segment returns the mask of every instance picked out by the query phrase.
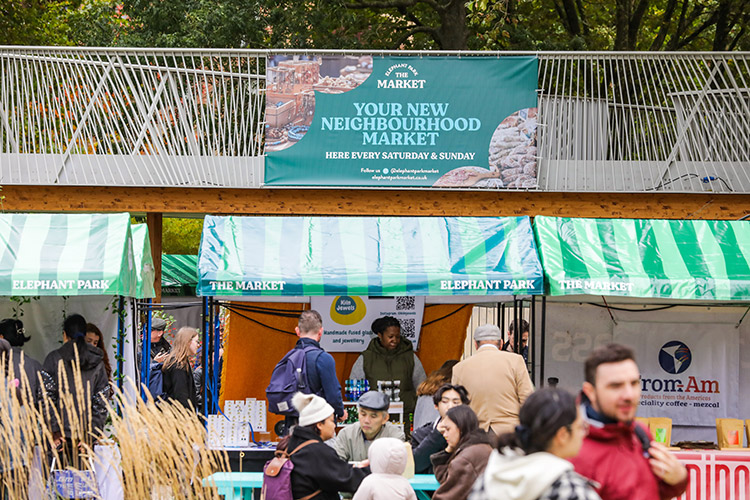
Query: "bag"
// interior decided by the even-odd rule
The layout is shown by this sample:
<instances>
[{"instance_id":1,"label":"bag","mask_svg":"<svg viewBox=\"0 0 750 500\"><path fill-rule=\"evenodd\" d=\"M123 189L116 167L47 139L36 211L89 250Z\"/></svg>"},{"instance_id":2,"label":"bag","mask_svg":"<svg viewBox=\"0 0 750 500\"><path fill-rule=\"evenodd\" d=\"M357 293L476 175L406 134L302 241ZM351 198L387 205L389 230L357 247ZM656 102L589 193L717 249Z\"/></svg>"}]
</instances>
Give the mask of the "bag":
<instances>
[{"instance_id":1,"label":"bag","mask_svg":"<svg viewBox=\"0 0 750 500\"><path fill-rule=\"evenodd\" d=\"M317 442L316 440L309 440L302 443L290 453L278 450L274 453L275 457L267 462L264 467L263 474L263 481L260 498L262 500L294 500L292 493L291 480L291 473L294 468L294 466L290 459L292 455L304 447ZM320 493L322 490L318 490L298 500L309 500Z\"/></svg>"},{"instance_id":2,"label":"bag","mask_svg":"<svg viewBox=\"0 0 750 500\"><path fill-rule=\"evenodd\" d=\"M300 392L308 394L313 392L310 387L307 376L306 354L311 351L318 350L318 357L323 351L320 347L313 346L302 347L296 347L287 353L277 364L272 373L269 385L266 389L266 395L268 402L268 410L273 413L286 416L298 416L297 412L294 408L291 401L295 393Z\"/></svg>"},{"instance_id":3,"label":"bag","mask_svg":"<svg viewBox=\"0 0 750 500\"><path fill-rule=\"evenodd\" d=\"M156 400L165 397L163 386L163 373L162 369L163 365L162 363L152 362L150 366L149 374L148 389L155 401Z\"/></svg>"}]
</instances>

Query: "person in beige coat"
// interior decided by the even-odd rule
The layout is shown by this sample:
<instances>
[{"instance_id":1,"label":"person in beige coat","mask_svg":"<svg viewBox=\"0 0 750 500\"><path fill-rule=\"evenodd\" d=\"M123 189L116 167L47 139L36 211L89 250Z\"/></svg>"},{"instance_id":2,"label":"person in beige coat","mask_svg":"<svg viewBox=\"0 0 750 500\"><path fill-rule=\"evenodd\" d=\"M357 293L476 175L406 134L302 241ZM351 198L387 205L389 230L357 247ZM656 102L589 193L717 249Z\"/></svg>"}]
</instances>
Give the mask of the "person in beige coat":
<instances>
[{"instance_id":1,"label":"person in beige coat","mask_svg":"<svg viewBox=\"0 0 750 500\"><path fill-rule=\"evenodd\" d=\"M533 392L533 387L522 356L501 350L502 342L502 333L496 325L481 325L474 331L474 339L477 350L473 356L457 364L453 369L452 384L465 386L469 394L471 407L477 415L480 428L498 435L513 431L519 422L518 414L521 406L529 395Z\"/></svg>"}]
</instances>

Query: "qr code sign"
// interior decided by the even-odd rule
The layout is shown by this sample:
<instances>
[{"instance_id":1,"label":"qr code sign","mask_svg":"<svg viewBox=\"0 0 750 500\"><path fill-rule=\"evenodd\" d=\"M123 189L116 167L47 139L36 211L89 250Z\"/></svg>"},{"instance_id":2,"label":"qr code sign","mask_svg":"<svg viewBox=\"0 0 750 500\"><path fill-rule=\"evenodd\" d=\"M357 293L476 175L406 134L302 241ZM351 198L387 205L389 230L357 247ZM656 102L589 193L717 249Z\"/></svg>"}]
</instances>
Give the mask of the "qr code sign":
<instances>
[{"instance_id":1,"label":"qr code sign","mask_svg":"<svg viewBox=\"0 0 750 500\"><path fill-rule=\"evenodd\" d=\"M401 332L404 337L410 340L415 340L415 319L411 318L409 319L400 319L401 328Z\"/></svg>"},{"instance_id":2,"label":"qr code sign","mask_svg":"<svg viewBox=\"0 0 750 500\"><path fill-rule=\"evenodd\" d=\"M403 296L405 297L396 297L396 311L411 311L415 310L416 305L415 304L415 297Z\"/></svg>"}]
</instances>

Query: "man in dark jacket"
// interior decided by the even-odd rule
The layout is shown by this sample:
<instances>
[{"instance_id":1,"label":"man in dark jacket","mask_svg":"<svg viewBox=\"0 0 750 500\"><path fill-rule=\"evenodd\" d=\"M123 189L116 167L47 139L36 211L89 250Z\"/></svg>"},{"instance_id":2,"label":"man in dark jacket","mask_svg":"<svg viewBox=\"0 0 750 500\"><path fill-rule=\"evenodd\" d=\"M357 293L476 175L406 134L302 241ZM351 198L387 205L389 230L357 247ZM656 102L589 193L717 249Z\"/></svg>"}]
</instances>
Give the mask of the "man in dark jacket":
<instances>
[{"instance_id":1,"label":"man in dark jacket","mask_svg":"<svg viewBox=\"0 0 750 500\"><path fill-rule=\"evenodd\" d=\"M335 419L339 421L345 421L349 413L344 409L340 385L336 372L335 362L332 356L321 348L319 343L323 333L323 327L322 318L316 310L306 310L301 313L295 331L299 339L295 347L303 349L307 347L313 347L306 355L306 365L307 379L310 386L309 392L323 397L334 410ZM285 417L285 435L297 421L297 417Z\"/></svg>"},{"instance_id":2,"label":"man in dark jacket","mask_svg":"<svg viewBox=\"0 0 750 500\"><path fill-rule=\"evenodd\" d=\"M647 430L637 425L634 420L639 403L641 390L640 374L631 349L618 344L610 344L593 350L585 363L585 381L583 385L583 404L582 409L589 424L590 430L577 457L571 460L577 472L599 484L597 491L603 500L664 500L679 496L686 490L688 479L687 469L661 444L653 440Z\"/></svg>"},{"instance_id":3,"label":"man in dark jacket","mask_svg":"<svg viewBox=\"0 0 750 500\"><path fill-rule=\"evenodd\" d=\"M433 474L433 468L430 460L430 456L446 448L447 444L442 434L438 429L438 425L449 409L461 405L469 405L469 400L467 392L463 386L457 385L445 384L437 390L433 397L433 401L440 417L435 421L418 428L412 433L411 440L415 466L415 474Z\"/></svg>"},{"instance_id":4,"label":"man in dark jacket","mask_svg":"<svg viewBox=\"0 0 750 500\"><path fill-rule=\"evenodd\" d=\"M43 364L44 371L50 375L54 384L53 391L56 395L51 401L58 406L59 422L54 412L48 409L47 415L56 445L64 447L67 455L75 461L72 451L79 441L91 442L96 440L97 435L103 428L106 420L107 412L104 396L108 388L108 378L104 367L102 351L85 341L86 321L80 314L73 314L65 319L63 330L63 346L49 353ZM76 389L79 380L82 391ZM83 394L83 399L79 401L79 394Z\"/></svg>"}]
</instances>

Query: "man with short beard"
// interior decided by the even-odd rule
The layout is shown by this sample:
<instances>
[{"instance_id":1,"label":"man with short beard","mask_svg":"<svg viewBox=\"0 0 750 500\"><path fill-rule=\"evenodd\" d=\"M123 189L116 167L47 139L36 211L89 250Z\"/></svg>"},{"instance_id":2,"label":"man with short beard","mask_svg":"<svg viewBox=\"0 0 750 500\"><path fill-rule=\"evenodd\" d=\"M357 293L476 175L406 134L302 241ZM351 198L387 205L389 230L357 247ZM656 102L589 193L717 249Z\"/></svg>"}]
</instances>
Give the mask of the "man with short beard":
<instances>
[{"instance_id":1,"label":"man with short beard","mask_svg":"<svg viewBox=\"0 0 750 500\"><path fill-rule=\"evenodd\" d=\"M585 380L583 384L582 411L590 429L578 456L571 460L577 472L599 484L597 491L603 500L664 500L679 496L686 490L688 480L687 469L661 444L653 440L649 432L634 422L641 392L640 374L632 349L618 344L610 344L593 350L585 363Z\"/></svg>"}]
</instances>

